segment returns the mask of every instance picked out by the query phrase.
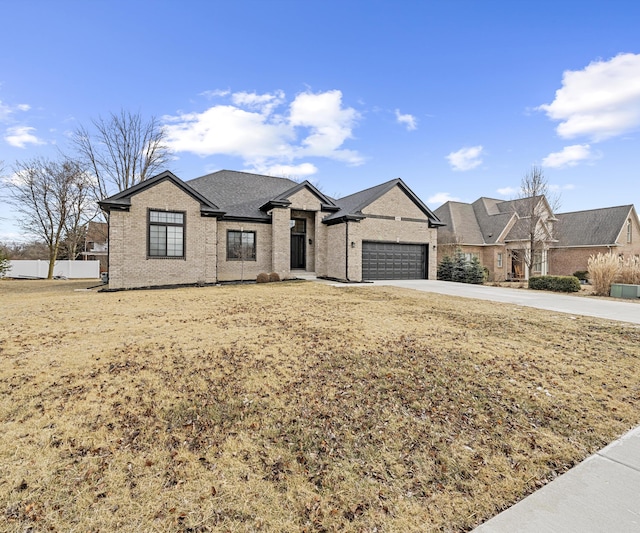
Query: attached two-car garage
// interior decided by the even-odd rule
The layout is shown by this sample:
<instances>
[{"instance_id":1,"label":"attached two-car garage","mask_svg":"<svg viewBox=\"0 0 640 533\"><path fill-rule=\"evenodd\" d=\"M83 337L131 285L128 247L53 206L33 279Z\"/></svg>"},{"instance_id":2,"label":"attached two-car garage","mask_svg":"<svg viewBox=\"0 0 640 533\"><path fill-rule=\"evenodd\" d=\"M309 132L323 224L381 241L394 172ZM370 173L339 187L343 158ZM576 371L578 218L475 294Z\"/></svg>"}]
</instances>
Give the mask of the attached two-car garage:
<instances>
[{"instance_id":1,"label":"attached two-car garage","mask_svg":"<svg viewBox=\"0 0 640 533\"><path fill-rule=\"evenodd\" d=\"M426 279L428 259L428 244L412 244L363 241L362 246L362 276L364 280L401 279Z\"/></svg>"}]
</instances>

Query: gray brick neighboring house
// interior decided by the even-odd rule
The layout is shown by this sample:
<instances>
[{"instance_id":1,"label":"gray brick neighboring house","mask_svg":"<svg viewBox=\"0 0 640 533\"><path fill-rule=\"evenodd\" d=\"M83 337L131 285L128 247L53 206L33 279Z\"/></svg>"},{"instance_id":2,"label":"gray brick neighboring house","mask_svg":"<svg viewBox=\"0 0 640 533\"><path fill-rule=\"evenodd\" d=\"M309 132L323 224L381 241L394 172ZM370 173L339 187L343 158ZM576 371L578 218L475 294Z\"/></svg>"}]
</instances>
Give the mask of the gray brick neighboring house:
<instances>
[{"instance_id":1,"label":"gray brick neighboring house","mask_svg":"<svg viewBox=\"0 0 640 533\"><path fill-rule=\"evenodd\" d=\"M481 198L470 204L459 202L447 202L433 212L447 226L438 232L439 248L439 261L445 255L452 255L457 248L469 257L476 255L489 272L489 280L528 279L530 275L571 275L577 271L586 271L589 256L611 251L623 257L640 255L640 221L633 205L554 214L545 198L539 196L534 202L538 216L540 249L537 253L539 259L534 262L534 271L530 273L522 260L523 255L520 251L528 246L527 237L531 204L525 204L529 199L523 199L507 201L487 198Z\"/></svg>"},{"instance_id":2,"label":"gray brick neighboring house","mask_svg":"<svg viewBox=\"0 0 640 533\"><path fill-rule=\"evenodd\" d=\"M307 181L298 183L287 179L223 170L186 182L167 171L100 202L101 208L109 214L109 288L119 289L180 284L213 283L220 281L255 280L259 273L277 272L283 279L295 277L300 272L314 273L318 276L351 281L394 278L398 279L435 278L437 266L437 229L443 223L399 178L340 199L329 198Z\"/></svg>"}]
</instances>

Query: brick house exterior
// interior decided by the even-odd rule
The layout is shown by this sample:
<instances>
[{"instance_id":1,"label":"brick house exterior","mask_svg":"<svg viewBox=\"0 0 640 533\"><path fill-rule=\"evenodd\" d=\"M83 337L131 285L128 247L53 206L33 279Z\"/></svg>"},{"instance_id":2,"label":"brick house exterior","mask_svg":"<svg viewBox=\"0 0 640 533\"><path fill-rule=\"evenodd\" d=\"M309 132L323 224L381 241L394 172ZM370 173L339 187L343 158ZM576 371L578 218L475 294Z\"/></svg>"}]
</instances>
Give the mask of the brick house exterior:
<instances>
[{"instance_id":1,"label":"brick house exterior","mask_svg":"<svg viewBox=\"0 0 640 533\"><path fill-rule=\"evenodd\" d=\"M437 228L443 224L399 178L340 199L329 198L308 182L298 183L286 179L232 171L221 171L186 182L167 171L100 202L100 206L109 216L109 288L119 289L180 284L206 284L226 281L255 280L259 273L277 272L282 279L295 277L298 272L311 272L320 277L357 282L382 276L435 278L437 266Z\"/></svg>"},{"instance_id":2,"label":"brick house exterior","mask_svg":"<svg viewBox=\"0 0 640 533\"><path fill-rule=\"evenodd\" d=\"M550 274L557 275L571 275L575 272L587 270L589 256L601 253L605 254L611 252L616 254L623 258L635 256L640 258L640 222L636 211L633 205L620 206L558 214L556 226L557 242L552 245L549 252Z\"/></svg>"},{"instance_id":3,"label":"brick house exterior","mask_svg":"<svg viewBox=\"0 0 640 533\"><path fill-rule=\"evenodd\" d=\"M469 257L475 254L489 273L489 281L501 281L513 279L528 279L530 275L571 275L577 271L586 271L589 257L601 253L615 252L622 257L640 256L640 224L634 205L629 205L559 214L554 214L544 198L535 201L539 227L536 232L540 239L539 260L534 263L535 270L530 273L522 260L522 249L528 246L526 237L530 230L528 215L531 211L532 204L522 205L527 199L509 201L481 198L470 204L459 202L447 202L433 212L447 226L437 233L439 260L446 255L453 255L457 249Z\"/></svg>"},{"instance_id":4,"label":"brick house exterior","mask_svg":"<svg viewBox=\"0 0 640 533\"><path fill-rule=\"evenodd\" d=\"M554 241L554 224L556 219L545 197L538 196L529 198L507 201L483 197L470 204L466 203L448 201L433 212L447 226L438 232L438 241L439 261L446 255L452 256L458 249L469 258L475 254L489 273L489 281L500 281L516 279L528 279L530 275L543 275L549 273L548 252ZM539 258L534 264L534 272L529 272L526 259L532 253ZM530 234L535 235L535 250L531 251Z\"/></svg>"}]
</instances>

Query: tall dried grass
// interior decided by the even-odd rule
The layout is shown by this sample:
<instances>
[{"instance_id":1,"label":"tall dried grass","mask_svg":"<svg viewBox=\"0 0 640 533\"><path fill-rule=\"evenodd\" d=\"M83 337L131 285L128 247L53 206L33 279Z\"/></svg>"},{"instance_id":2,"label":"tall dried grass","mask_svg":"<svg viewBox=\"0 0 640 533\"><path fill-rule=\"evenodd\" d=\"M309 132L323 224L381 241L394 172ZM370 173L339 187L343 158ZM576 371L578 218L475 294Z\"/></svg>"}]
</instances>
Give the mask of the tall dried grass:
<instances>
[{"instance_id":1,"label":"tall dried grass","mask_svg":"<svg viewBox=\"0 0 640 533\"><path fill-rule=\"evenodd\" d=\"M619 257L612 253L600 254L590 256L588 263L589 278L593 287L595 295L602 296L608 296L610 292L611 286L614 282L619 274L621 269L621 261Z\"/></svg>"},{"instance_id":2,"label":"tall dried grass","mask_svg":"<svg viewBox=\"0 0 640 533\"><path fill-rule=\"evenodd\" d=\"M619 275L617 281L624 284L640 284L640 258L636 257L629 257L622 263Z\"/></svg>"}]
</instances>

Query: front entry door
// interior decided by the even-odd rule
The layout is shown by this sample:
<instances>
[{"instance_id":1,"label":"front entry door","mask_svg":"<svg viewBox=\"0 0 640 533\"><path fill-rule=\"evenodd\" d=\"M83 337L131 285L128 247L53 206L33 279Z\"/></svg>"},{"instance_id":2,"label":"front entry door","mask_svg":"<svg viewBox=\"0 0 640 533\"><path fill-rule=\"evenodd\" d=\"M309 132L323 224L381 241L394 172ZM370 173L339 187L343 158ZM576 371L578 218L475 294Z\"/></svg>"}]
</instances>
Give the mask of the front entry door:
<instances>
[{"instance_id":1,"label":"front entry door","mask_svg":"<svg viewBox=\"0 0 640 533\"><path fill-rule=\"evenodd\" d=\"M290 264L291 269L306 269L306 219L292 219L293 224L291 228L291 246L290 255L291 259Z\"/></svg>"}]
</instances>

